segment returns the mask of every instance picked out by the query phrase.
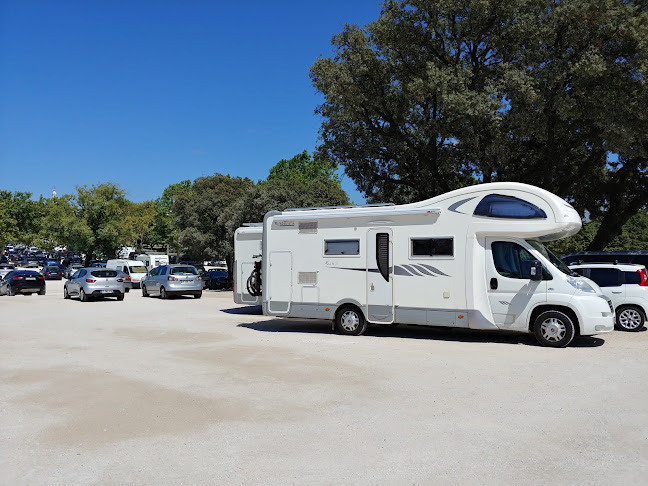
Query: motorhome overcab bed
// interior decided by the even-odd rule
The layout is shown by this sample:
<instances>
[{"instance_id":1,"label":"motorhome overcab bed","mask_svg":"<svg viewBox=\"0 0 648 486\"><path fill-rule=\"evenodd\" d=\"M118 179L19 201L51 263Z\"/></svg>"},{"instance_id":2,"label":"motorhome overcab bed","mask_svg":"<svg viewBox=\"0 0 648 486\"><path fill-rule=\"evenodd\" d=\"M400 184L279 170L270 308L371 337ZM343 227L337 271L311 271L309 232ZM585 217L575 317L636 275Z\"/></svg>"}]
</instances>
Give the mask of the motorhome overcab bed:
<instances>
[{"instance_id":1,"label":"motorhome overcab bed","mask_svg":"<svg viewBox=\"0 0 648 486\"><path fill-rule=\"evenodd\" d=\"M519 183L491 183L467 187L417 203L393 206L299 209L268 213L264 219L262 238L262 304L264 314L273 316L330 319L339 333L357 335L364 333L367 323L384 325L396 323L481 329L533 332L541 344L558 348L568 345L575 335L591 335L613 331L614 311L596 284L571 272L543 243L572 235L581 229L581 220L577 212L562 199L540 188Z\"/></svg>"}]
</instances>

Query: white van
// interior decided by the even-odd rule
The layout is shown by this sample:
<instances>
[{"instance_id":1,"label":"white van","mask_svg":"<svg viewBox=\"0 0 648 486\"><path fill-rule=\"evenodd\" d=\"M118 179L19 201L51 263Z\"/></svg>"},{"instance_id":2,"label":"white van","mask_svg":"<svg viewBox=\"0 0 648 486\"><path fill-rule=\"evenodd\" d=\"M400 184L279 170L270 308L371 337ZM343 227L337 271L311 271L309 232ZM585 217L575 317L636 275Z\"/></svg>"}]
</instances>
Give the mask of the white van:
<instances>
[{"instance_id":1,"label":"white van","mask_svg":"<svg viewBox=\"0 0 648 486\"><path fill-rule=\"evenodd\" d=\"M163 265L169 265L169 255L158 255L140 254L134 258L138 261L142 261L146 266L148 270Z\"/></svg>"},{"instance_id":2,"label":"white van","mask_svg":"<svg viewBox=\"0 0 648 486\"><path fill-rule=\"evenodd\" d=\"M505 182L470 186L420 202L407 205L300 209L270 212L265 216L262 235L261 298L264 314L288 317L330 319L341 334L360 335L368 324L390 324L395 323L515 331L533 333L541 344L558 348L568 345L576 335L591 335L613 331L614 311L611 303L592 280L577 276L542 244L575 234L582 228L580 216L567 202L543 189L520 183ZM237 289L241 288L242 276L238 276Z\"/></svg>"},{"instance_id":3,"label":"white van","mask_svg":"<svg viewBox=\"0 0 648 486\"><path fill-rule=\"evenodd\" d=\"M118 270L124 272L127 276L125 280L125 286L127 291L133 288L140 288L141 281L146 275L147 269L144 263L138 260L116 259L106 261L106 268Z\"/></svg>"},{"instance_id":4,"label":"white van","mask_svg":"<svg viewBox=\"0 0 648 486\"><path fill-rule=\"evenodd\" d=\"M247 223L235 231L234 240L234 253L235 257L233 273L233 294L234 302L240 304L261 305L261 293L259 275L261 256L263 228L262 223ZM255 272L255 265L258 267Z\"/></svg>"}]
</instances>

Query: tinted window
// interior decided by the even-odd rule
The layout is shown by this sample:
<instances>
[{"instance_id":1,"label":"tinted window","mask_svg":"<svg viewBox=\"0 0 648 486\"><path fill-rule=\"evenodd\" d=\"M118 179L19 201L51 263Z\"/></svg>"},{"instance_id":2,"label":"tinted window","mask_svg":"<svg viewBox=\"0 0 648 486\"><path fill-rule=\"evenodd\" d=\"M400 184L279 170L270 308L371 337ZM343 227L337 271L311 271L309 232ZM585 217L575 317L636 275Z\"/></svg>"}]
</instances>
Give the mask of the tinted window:
<instances>
[{"instance_id":1,"label":"tinted window","mask_svg":"<svg viewBox=\"0 0 648 486\"><path fill-rule=\"evenodd\" d=\"M412 256L453 256L453 238L414 238L411 240L412 246Z\"/></svg>"},{"instance_id":2,"label":"tinted window","mask_svg":"<svg viewBox=\"0 0 648 486\"><path fill-rule=\"evenodd\" d=\"M624 283L629 284L641 284L641 276L639 272L635 271L634 272L630 271L624 271L623 274L624 279Z\"/></svg>"},{"instance_id":3,"label":"tinted window","mask_svg":"<svg viewBox=\"0 0 648 486\"><path fill-rule=\"evenodd\" d=\"M85 270L80 270L79 273L78 277L84 277L86 275L87 271Z\"/></svg>"},{"instance_id":4,"label":"tinted window","mask_svg":"<svg viewBox=\"0 0 648 486\"><path fill-rule=\"evenodd\" d=\"M483 198L477 206L474 212L474 215L484 216L498 218L527 219L547 219L546 212L536 206L524 200L511 196L492 194Z\"/></svg>"},{"instance_id":5,"label":"tinted window","mask_svg":"<svg viewBox=\"0 0 648 486\"><path fill-rule=\"evenodd\" d=\"M175 267L170 269L170 274L173 275L197 275L197 270L192 266L185 266L181 267Z\"/></svg>"},{"instance_id":6,"label":"tinted window","mask_svg":"<svg viewBox=\"0 0 648 486\"><path fill-rule=\"evenodd\" d=\"M159 267L150 271L149 275L151 276L155 276L158 275L160 269Z\"/></svg>"},{"instance_id":7,"label":"tinted window","mask_svg":"<svg viewBox=\"0 0 648 486\"><path fill-rule=\"evenodd\" d=\"M146 273L146 267L144 266L131 266L130 268L130 272L133 273Z\"/></svg>"},{"instance_id":8,"label":"tinted window","mask_svg":"<svg viewBox=\"0 0 648 486\"><path fill-rule=\"evenodd\" d=\"M617 269L599 268L591 268L589 278L595 282L601 287L609 287L620 286L621 282L620 277L621 272Z\"/></svg>"},{"instance_id":9,"label":"tinted window","mask_svg":"<svg viewBox=\"0 0 648 486\"><path fill-rule=\"evenodd\" d=\"M92 276L99 277L107 278L112 277L116 277L118 273L114 270L93 270L91 273Z\"/></svg>"},{"instance_id":10,"label":"tinted window","mask_svg":"<svg viewBox=\"0 0 648 486\"><path fill-rule=\"evenodd\" d=\"M325 240L325 255L359 255L359 240Z\"/></svg>"},{"instance_id":11,"label":"tinted window","mask_svg":"<svg viewBox=\"0 0 648 486\"><path fill-rule=\"evenodd\" d=\"M160 267L160 269L159 274L162 275L166 275L167 271L167 268L169 267L163 266L165 267Z\"/></svg>"},{"instance_id":12,"label":"tinted window","mask_svg":"<svg viewBox=\"0 0 648 486\"><path fill-rule=\"evenodd\" d=\"M531 279L531 268L536 260L526 249L515 243L511 242L493 242L491 246L492 250L493 259L497 272L501 275L505 277L523 279Z\"/></svg>"}]
</instances>

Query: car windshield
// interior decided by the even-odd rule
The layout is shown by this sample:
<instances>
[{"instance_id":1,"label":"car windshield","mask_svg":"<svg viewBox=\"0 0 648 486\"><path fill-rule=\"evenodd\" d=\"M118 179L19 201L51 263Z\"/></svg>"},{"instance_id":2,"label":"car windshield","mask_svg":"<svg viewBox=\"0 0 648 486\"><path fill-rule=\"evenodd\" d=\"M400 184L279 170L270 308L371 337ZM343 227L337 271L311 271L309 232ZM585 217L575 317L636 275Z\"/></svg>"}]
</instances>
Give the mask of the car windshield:
<instances>
[{"instance_id":1,"label":"car windshield","mask_svg":"<svg viewBox=\"0 0 648 486\"><path fill-rule=\"evenodd\" d=\"M548 248L538 241L534 240L526 240L533 248L539 252L548 260L559 270L563 273L572 276L580 276L575 272L570 269L567 265L548 249Z\"/></svg>"},{"instance_id":2,"label":"car windshield","mask_svg":"<svg viewBox=\"0 0 648 486\"><path fill-rule=\"evenodd\" d=\"M146 273L146 267L144 266L129 266L131 274L132 273Z\"/></svg>"},{"instance_id":3,"label":"car windshield","mask_svg":"<svg viewBox=\"0 0 648 486\"><path fill-rule=\"evenodd\" d=\"M194 267L190 266L185 266L181 267L175 267L170 269L170 274L173 275L195 275L198 273L196 269Z\"/></svg>"}]
</instances>

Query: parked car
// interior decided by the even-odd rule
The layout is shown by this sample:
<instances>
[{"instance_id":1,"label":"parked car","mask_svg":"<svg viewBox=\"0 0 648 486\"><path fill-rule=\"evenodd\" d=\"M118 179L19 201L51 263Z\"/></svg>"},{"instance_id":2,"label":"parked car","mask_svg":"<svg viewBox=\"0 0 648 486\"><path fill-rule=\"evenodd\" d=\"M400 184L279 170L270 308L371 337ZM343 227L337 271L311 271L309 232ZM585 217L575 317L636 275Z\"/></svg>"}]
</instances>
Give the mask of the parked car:
<instances>
[{"instance_id":1,"label":"parked car","mask_svg":"<svg viewBox=\"0 0 648 486\"><path fill-rule=\"evenodd\" d=\"M27 268L37 268L39 265L38 259L36 257L28 256L29 257L24 257L19 264L20 267Z\"/></svg>"},{"instance_id":2,"label":"parked car","mask_svg":"<svg viewBox=\"0 0 648 486\"><path fill-rule=\"evenodd\" d=\"M42 268L41 273L45 279L52 279L61 280L63 277L63 271L56 265L49 265Z\"/></svg>"},{"instance_id":3,"label":"parked car","mask_svg":"<svg viewBox=\"0 0 648 486\"><path fill-rule=\"evenodd\" d=\"M648 273L644 265L630 264L598 263L584 263L576 265L572 265L568 267L581 275L589 278L599 285L604 295L611 299L616 313L616 328L624 331L638 331L644 327L648 310Z\"/></svg>"},{"instance_id":4,"label":"parked car","mask_svg":"<svg viewBox=\"0 0 648 486\"><path fill-rule=\"evenodd\" d=\"M75 273L78 269L83 268L83 265L79 264L70 264L66 269L64 272L64 277L69 279L71 275Z\"/></svg>"},{"instance_id":5,"label":"parked car","mask_svg":"<svg viewBox=\"0 0 648 486\"><path fill-rule=\"evenodd\" d=\"M210 269L200 277L203 279L205 289L215 290L218 289L230 289L232 286L232 279L225 270L214 269Z\"/></svg>"},{"instance_id":6,"label":"parked car","mask_svg":"<svg viewBox=\"0 0 648 486\"><path fill-rule=\"evenodd\" d=\"M125 291L124 278L115 270L90 267L76 270L72 276L64 283L64 299L68 299L72 297L78 297L80 301L85 302L92 299L99 299L107 297L115 297L120 301L124 299Z\"/></svg>"},{"instance_id":7,"label":"parked car","mask_svg":"<svg viewBox=\"0 0 648 486\"><path fill-rule=\"evenodd\" d=\"M2 278L7 274L12 271L15 270L15 265L14 265L10 263L2 263L4 264L0 264L0 278Z\"/></svg>"},{"instance_id":8,"label":"parked car","mask_svg":"<svg viewBox=\"0 0 648 486\"><path fill-rule=\"evenodd\" d=\"M163 300L173 295L192 295L197 299L201 297L203 287L202 280L196 268L189 265L176 264L172 265L163 265L155 268L149 271L141 282L142 294L144 298L153 295L159 295Z\"/></svg>"},{"instance_id":9,"label":"parked car","mask_svg":"<svg viewBox=\"0 0 648 486\"><path fill-rule=\"evenodd\" d=\"M622 263L643 265L648 268L648 251L585 251L564 255L561 259L568 265L595 263Z\"/></svg>"},{"instance_id":10,"label":"parked car","mask_svg":"<svg viewBox=\"0 0 648 486\"><path fill-rule=\"evenodd\" d=\"M15 295L19 293L26 294L37 293L40 295L45 295L46 289L44 277L37 272L32 270L13 270L5 275L0 282L0 295Z\"/></svg>"}]
</instances>

